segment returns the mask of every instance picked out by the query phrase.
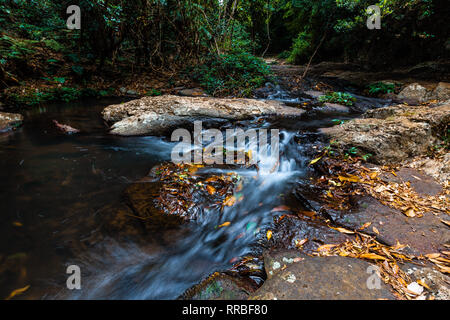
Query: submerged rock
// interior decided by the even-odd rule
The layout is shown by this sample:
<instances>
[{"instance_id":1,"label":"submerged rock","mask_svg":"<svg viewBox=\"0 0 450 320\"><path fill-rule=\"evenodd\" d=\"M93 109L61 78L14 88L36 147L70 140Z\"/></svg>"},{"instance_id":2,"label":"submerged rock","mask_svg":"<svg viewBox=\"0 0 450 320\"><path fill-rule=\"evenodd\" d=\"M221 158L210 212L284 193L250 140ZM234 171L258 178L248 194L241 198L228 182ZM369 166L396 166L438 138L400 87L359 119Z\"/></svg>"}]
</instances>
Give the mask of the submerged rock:
<instances>
[{"instance_id":1,"label":"submerged rock","mask_svg":"<svg viewBox=\"0 0 450 320\"><path fill-rule=\"evenodd\" d=\"M55 120L53 120L53 122L58 129L63 132L67 134L73 134L78 133L81 131L68 125L62 124Z\"/></svg>"},{"instance_id":2,"label":"submerged rock","mask_svg":"<svg viewBox=\"0 0 450 320\"><path fill-rule=\"evenodd\" d=\"M23 116L20 114L1 112L0 113L0 132L2 132L10 130L20 125L23 121Z\"/></svg>"},{"instance_id":3,"label":"submerged rock","mask_svg":"<svg viewBox=\"0 0 450 320\"><path fill-rule=\"evenodd\" d=\"M140 99L117 105L112 105L105 108L102 113L104 119L109 122L113 123L111 130L112 134L128 136L133 135L158 134L168 129L190 122L195 119L208 118L215 118L233 120L241 120L264 115L289 116L299 116L305 112L303 110L286 106L280 102L274 101L263 101L247 99L224 99L205 97L183 97L167 95L166 96L146 97Z\"/></svg>"},{"instance_id":4,"label":"submerged rock","mask_svg":"<svg viewBox=\"0 0 450 320\"><path fill-rule=\"evenodd\" d=\"M199 284L187 290L180 298L184 300L246 300L256 289L255 285L247 279L232 276L222 273L216 272Z\"/></svg>"},{"instance_id":5,"label":"submerged rock","mask_svg":"<svg viewBox=\"0 0 450 320\"><path fill-rule=\"evenodd\" d=\"M250 298L256 300L362 300L389 299L396 299L387 286L379 279L379 287L369 287L368 282L370 276L375 277L371 264L361 260L347 257L312 257L302 254L297 251L284 251L282 252L265 252L266 272L271 275L265 282Z\"/></svg>"},{"instance_id":6,"label":"submerged rock","mask_svg":"<svg viewBox=\"0 0 450 320\"><path fill-rule=\"evenodd\" d=\"M340 125L329 128L321 129L321 132L327 135L332 139L337 141L343 148L355 147L362 151L373 155L371 161L382 164L396 162L400 162L410 157L421 155L426 153L429 148L439 140L438 137L450 123L450 106L448 104L432 108L425 106L417 106L413 107L402 105L371 110L364 115L364 119L355 119Z\"/></svg>"}]
</instances>

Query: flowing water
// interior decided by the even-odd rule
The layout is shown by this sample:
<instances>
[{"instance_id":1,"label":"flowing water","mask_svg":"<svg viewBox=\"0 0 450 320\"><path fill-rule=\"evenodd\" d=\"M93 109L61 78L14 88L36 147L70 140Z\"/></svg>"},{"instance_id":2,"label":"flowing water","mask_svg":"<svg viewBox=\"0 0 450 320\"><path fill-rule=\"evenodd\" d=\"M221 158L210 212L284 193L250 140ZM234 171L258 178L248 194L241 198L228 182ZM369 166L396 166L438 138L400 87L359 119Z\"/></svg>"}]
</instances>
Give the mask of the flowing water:
<instances>
[{"instance_id":1,"label":"flowing water","mask_svg":"<svg viewBox=\"0 0 450 320\"><path fill-rule=\"evenodd\" d=\"M26 114L24 126L12 133L0 136L0 201L2 208L0 219L0 297L6 297L12 290L30 285L29 289L23 297L29 299L170 299L178 298L184 291L213 272L231 268L233 259L251 253L265 229L273 220L273 208L283 203L283 194L290 191L297 181L308 178L310 173L307 165L310 159L308 152L315 129L332 124L330 115L321 119L298 121L252 121L244 125L272 128L284 128L280 134L280 160L274 167L272 159L257 172L253 169L234 170L244 179L243 200L219 213L217 209L206 210L197 220L183 225L175 230L160 230L153 234L147 245L118 241L103 237L101 241L88 245L83 240L99 232L98 213L101 208L120 199L123 190L131 183L145 176L153 166L170 159L170 153L174 145L165 138L153 137L120 137L108 135L100 114L103 107L115 101L97 101L34 109ZM69 291L66 287L66 267L72 264L80 265L82 275L82 290ZM65 135L55 130L52 120L80 129L81 134ZM232 222L228 228L216 228L225 221ZM211 168L217 172L225 169Z\"/></svg>"}]
</instances>

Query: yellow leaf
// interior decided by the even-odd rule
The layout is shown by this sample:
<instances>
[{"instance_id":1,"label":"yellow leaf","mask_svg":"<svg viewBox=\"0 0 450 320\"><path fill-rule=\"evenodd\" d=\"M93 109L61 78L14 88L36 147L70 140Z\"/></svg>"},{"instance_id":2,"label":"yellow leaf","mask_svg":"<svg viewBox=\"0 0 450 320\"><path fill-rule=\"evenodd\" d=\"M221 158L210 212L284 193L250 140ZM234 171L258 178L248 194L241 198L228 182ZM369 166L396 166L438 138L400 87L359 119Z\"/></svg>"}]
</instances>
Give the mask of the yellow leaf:
<instances>
[{"instance_id":1,"label":"yellow leaf","mask_svg":"<svg viewBox=\"0 0 450 320\"><path fill-rule=\"evenodd\" d=\"M30 285L25 286L27 287L20 288L13 291L11 293L5 300L9 300L16 296L21 294L28 290L30 287Z\"/></svg>"},{"instance_id":2,"label":"yellow leaf","mask_svg":"<svg viewBox=\"0 0 450 320\"><path fill-rule=\"evenodd\" d=\"M405 215L409 217L415 217L416 215L414 209L410 207L411 208L409 208L405 211L404 212Z\"/></svg>"},{"instance_id":3,"label":"yellow leaf","mask_svg":"<svg viewBox=\"0 0 450 320\"><path fill-rule=\"evenodd\" d=\"M363 230L370 226L372 223L370 222L368 222L364 224L359 230Z\"/></svg>"},{"instance_id":4,"label":"yellow leaf","mask_svg":"<svg viewBox=\"0 0 450 320\"><path fill-rule=\"evenodd\" d=\"M308 238L304 238L306 239L298 240L299 239L295 240L295 245L296 247L300 247L304 245L308 240Z\"/></svg>"},{"instance_id":5,"label":"yellow leaf","mask_svg":"<svg viewBox=\"0 0 450 320\"><path fill-rule=\"evenodd\" d=\"M446 225L450 227L450 221L448 221L441 219L440 221Z\"/></svg>"},{"instance_id":6,"label":"yellow leaf","mask_svg":"<svg viewBox=\"0 0 450 320\"><path fill-rule=\"evenodd\" d=\"M312 165L316 163L322 159L322 155L321 157L315 159L310 162L310 165Z\"/></svg>"},{"instance_id":7,"label":"yellow leaf","mask_svg":"<svg viewBox=\"0 0 450 320\"><path fill-rule=\"evenodd\" d=\"M353 176L355 175L347 177L342 176L338 176L339 180L342 182L344 181L353 182L355 183L360 182L360 178L357 176Z\"/></svg>"},{"instance_id":8,"label":"yellow leaf","mask_svg":"<svg viewBox=\"0 0 450 320\"><path fill-rule=\"evenodd\" d=\"M326 244L324 245L323 245L317 248L317 251L328 251L332 249L332 248L338 246L335 244Z\"/></svg>"},{"instance_id":9,"label":"yellow leaf","mask_svg":"<svg viewBox=\"0 0 450 320\"><path fill-rule=\"evenodd\" d=\"M376 227L371 228L373 229L374 233L376 233L378 236L380 233Z\"/></svg>"},{"instance_id":10,"label":"yellow leaf","mask_svg":"<svg viewBox=\"0 0 450 320\"><path fill-rule=\"evenodd\" d=\"M378 172L371 172L369 175L370 179L372 179L372 180L376 178L378 176Z\"/></svg>"},{"instance_id":11,"label":"yellow leaf","mask_svg":"<svg viewBox=\"0 0 450 320\"><path fill-rule=\"evenodd\" d=\"M232 222L226 222L218 226L220 228L229 226L231 223Z\"/></svg>"},{"instance_id":12,"label":"yellow leaf","mask_svg":"<svg viewBox=\"0 0 450 320\"><path fill-rule=\"evenodd\" d=\"M216 190L213 186L207 185L207 186L206 188L209 194L212 195L216 192Z\"/></svg>"},{"instance_id":13,"label":"yellow leaf","mask_svg":"<svg viewBox=\"0 0 450 320\"><path fill-rule=\"evenodd\" d=\"M416 282L422 286L426 288L431 291L431 288L422 280L417 280Z\"/></svg>"},{"instance_id":14,"label":"yellow leaf","mask_svg":"<svg viewBox=\"0 0 450 320\"><path fill-rule=\"evenodd\" d=\"M270 240L272 237L272 231L270 230L268 230L266 235L268 240Z\"/></svg>"},{"instance_id":15,"label":"yellow leaf","mask_svg":"<svg viewBox=\"0 0 450 320\"><path fill-rule=\"evenodd\" d=\"M355 232L341 227L335 228L332 227L332 229L336 230L342 233L349 234L354 234Z\"/></svg>"},{"instance_id":16,"label":"yellow leaf","mask_svg":"<svg viewBox=\"0 0 450 320\"><path fill-rule=\"evenodd\" d=\"M374 260L388 260L384 257L373 253L365 253L367 254L363 254L359 255L359 258L362 258Z\"/></svg>"},{"instance_id":17,"label":"yellow leaf","mask_svg":"<svg viewBox=\"0 0 450 320\"><path fill-rule=\"evenodd\" d=\"M16 221L12 223L14 224L13 225L17 227L21 227L24 225L20 222Z\"/></svg>"},{"instance_id":18,"label":"yellow leaf","mask_svg":"<svg viewBox=\"0 0 450 320\"><path fill-rule=\"evenodd\" d=\"M430 259L432 259L440 257L440 253L433 253L429 254L427 254L424 256Z\"/></svg>"},{"instance_id":19,"label":"yellow leaf","mask_svg":"<svg viewBox=\"0 0 450 320\"><path fill-rule=\"evenodd\" d=\"M236 198L233 196L230 196L226 197L226 198L224 202L224 205L229 206L229 207L234 205L236 201Z\"/></svg>"}]
</instances>

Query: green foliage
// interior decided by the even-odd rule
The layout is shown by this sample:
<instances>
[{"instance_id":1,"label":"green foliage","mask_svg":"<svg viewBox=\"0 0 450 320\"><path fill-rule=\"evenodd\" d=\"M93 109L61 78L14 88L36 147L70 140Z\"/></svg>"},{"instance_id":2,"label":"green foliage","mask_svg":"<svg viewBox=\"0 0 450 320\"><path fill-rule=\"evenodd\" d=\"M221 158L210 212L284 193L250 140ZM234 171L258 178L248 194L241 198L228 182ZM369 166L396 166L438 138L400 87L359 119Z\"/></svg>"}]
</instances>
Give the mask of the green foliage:
<instances>
[{"instance_id":1,"label":"green foliage","mask_svg":"<svg viewBox=\"0 0 450 320\"><path fill-rule=\"evenodd\" d=\"M238 96L250 96L253 90L263 85L270 73L267 64L262 60L248 53L241 52L237 53L223 54L219 56L211 55L202 63L193 68L191 72L191 76L195 80L200 82L201 86L205 88L208 92L213 95L232 94Z\"/></svg>"},{"instance_id":2,"label":"green foliage","mask_svg":"<svg viewBox=\"0 0 450 320\"><path fill-rule=\"evenodd\" d=\"M63 45L55 40L53 39L47 39L43 41L47 47L48 47L54 51L57 52L62 51L64 49L64 45Z\"/></svg>"},{"instance_id":3,"label":"green foliage","mask_svg":"<svg viewBox=\"0 0 450 320\"><path fill-rule=\"evenodd\" d=\"M312 42L311 44L312 35L309 33L305 32L301 32L298 36L294 41L291 52L288 58L288 62L293 63L302 63L308 60L308 59L312 52Z\"/></svg>"},{"instance_id":4,"label":"green foliage","mask_svg":"<svg viewBox=\"0 0 450 320\"><path fill-rule=\"evenodd\" d=\"M348 106L352 106L356 100L351 94L342 92L332 92L325 95L319 97L318 99L320 102L324 102L335 103L344 105Z\"/></svg>"},{"instance_id":5,"label":"green foliage","mask_svg":"<svg viewBox=\"0 0 450 320\"><path fill-rule=\"evenodd\" d=\"M152 89L146 92L145 95L150 96L160 96L162 94L161 91L160 91L156 89L152 88Z\"/></svg>"},{"instance_id":6,"label":"green foliage","mask_svg":"<svg viewBox=\"0 0 450 320\"><path fill-rule=\"evenodd\" d=\"M114 89L102 90L98 91L94 89L89 88L61 87L52 87L50 88L44 88L40 90L29 90L24 93L15 93L10 95L5 99L12 105L20 107L21 106L36 106L44 103L63 102L71 102L83 98L100 97L104 97L112 95Z\"/></svg>"},{"instance_id":7,"label":"green foliage","mask_svg":"<svg viewBox=\"0 0 450 320\"><path fill-rule=\"evenodd\" d=\"M396 85L392 83L378 82L368 85L368 91L370 95L375 96L382 94L390 93L394 93L396 88Z\"/></svg>"}]
</instances>

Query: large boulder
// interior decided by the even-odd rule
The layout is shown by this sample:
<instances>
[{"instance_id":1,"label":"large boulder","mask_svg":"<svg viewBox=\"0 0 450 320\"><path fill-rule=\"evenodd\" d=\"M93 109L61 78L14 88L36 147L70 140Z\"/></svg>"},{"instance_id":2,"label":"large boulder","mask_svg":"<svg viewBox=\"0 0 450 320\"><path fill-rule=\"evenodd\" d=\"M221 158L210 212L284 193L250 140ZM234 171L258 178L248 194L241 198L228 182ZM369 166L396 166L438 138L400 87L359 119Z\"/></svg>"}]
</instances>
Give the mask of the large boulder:
<instances>
[{"instance_id":1,"label":"large boulder","mask_svg":"<svg viewBox=\"0 0 450 320\"><path fill-rule=\"evenodd\" d=\"M450 99L450 83L444 82L440 82L433 91L430 96L431 99L442 101L446 101Z\"/></svg>"},{"instance_id":2,"label":"large boulder","mask_svg":"<svg viewBox=\"0 0 450 320\"><path fill-rule=\"evenodd\" d=\"M418 83L412 83L404 88L398 95L398 97L406 102L411 103L421 103L426 101L428 97L429 94L426 88Z\"/></svg>"},{"instance_id":3,"label":"large boulder","mask_svg":"<svg viewBox=\"0 0 450 320\"><path fill-rule=\"evenodd\" d=\"M431 100L446 101L450 99L450 83L444 82L439 82L434 88L426 87L418 83L413 83L406 86L397 96L397 98L409 104L415 104L425 102Z\"/></svg>"},{"instance_id":4,"label":"large boulder","mask_svg":"<svg viewBox=\"0 0 450 320\"><path fill-rule=\"evenodd\" d=\"M184 97L169 95L164 96L146 97L117 105L112 105L105 108L102 113L104 119L109 122L113 123L111 130L112 134L127 136L133 135L158 134L166 130L191 121L195 119L208 118L235 120L242 120L251 118L257 116L269 115L284 116L299 116L305 112L303 110L286 106L283 103L275 101L263 101L247 99L223 99L207 97Z\"/></svg>"},{"instance_id":5,"label":"large boulder","mask_svg":"<svg viewBox=\"0 0 450 320\"><path fill-rule=\"evenodd\" d=\"M21 124L23 120L23 116L19 114L12 113L0 112L0 132L1 132L7 131Z\"/></svg>"},{"instance_id":6,"label":"large boulder","mask_svg":"<svg viewBox=\"0 0 450 320\"><path fill-rule=\"evenodd\" d=\"M322 129L322 133L328 135L332 140L336 140L343 148L355 147L363 152L373 154L371 161L382 164L396 162L400 162L411 157L425 154L429 148L438 141L438 137L450 123L450 105L447 104L432 108L425 106L419 106L413 107L402 105L382 108L370 111L365 114L363 119L355 119L334 127Z\"/></svg>"},{"instance_id":7,"label":"large boulder","mask_svg":"<svg viewBox=\"0 0 450 320\"><path fill-rule=\"evenodd\" d=\"M263 286L250 296L250 299L257 300L360 300L396 299L387 286L379 278L379 286L371 287L370 277L376 276L372 265L364 261L346 257L313 257L302 254L298 251L284 251L271 253L265 253L265 266L268 277Z\"/></svg>"}]
</instances>

